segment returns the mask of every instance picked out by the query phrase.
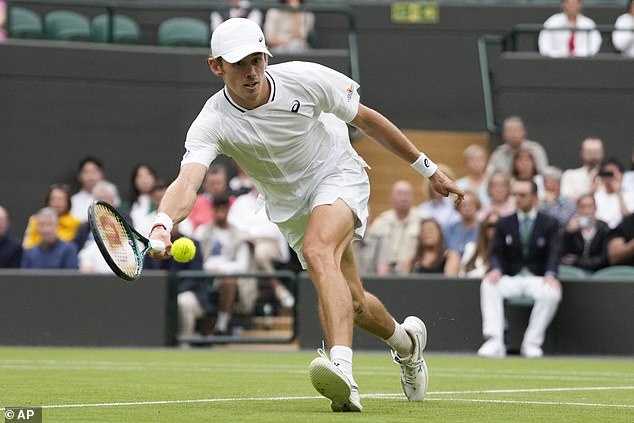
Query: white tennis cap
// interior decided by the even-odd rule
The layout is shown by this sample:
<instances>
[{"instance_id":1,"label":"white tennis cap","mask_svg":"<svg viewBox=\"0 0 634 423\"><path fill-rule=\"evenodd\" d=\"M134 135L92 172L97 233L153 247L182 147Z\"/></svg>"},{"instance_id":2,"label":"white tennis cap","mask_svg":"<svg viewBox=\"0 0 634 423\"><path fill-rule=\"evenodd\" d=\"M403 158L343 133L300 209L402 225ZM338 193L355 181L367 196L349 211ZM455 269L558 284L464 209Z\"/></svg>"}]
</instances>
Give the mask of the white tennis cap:
<instances>
[{"instance_id":1,"label":"white tennis cap","mask_svg":"<svg viewBox=\"0 0 634 423\"><path fill-rule=\"evenodd\" d=\"M229 63L234 63L253 53L263 53L272 56L266 46L263 32L255 22L245 18L232 18L225 21L221 24L213 31L211 39L211 53L213 58L221 57Z\"/></svg>"}]
</instances>

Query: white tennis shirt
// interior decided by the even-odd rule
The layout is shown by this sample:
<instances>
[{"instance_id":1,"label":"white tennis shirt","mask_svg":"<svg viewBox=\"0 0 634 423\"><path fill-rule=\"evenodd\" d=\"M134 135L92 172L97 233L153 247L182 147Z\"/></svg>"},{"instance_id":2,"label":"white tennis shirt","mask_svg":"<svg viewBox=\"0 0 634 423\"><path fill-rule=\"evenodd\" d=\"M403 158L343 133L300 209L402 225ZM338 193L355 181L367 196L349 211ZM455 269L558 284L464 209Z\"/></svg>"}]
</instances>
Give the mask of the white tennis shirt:
<instances>
[{"instance_id":1,"label":"white tennis shirt","mask_svg":"<svg viewBox=\"0 0 634 423\"><path fill-rule=\"evenodd\" d=\"M269 66L265 73L271 87L271 94L267 103L253 110L246 110L232 100L226 86L208 100L188 131L185 144L186 151L180 164L198 163L208 166L220 153L232 157L254 182L265 201L269 216L273 222L286 221L307 205L311 192L327 176L340 171L342 165L367 166L351 146L345 122L349 122L357 115L359 104L358 84L348 77L332 69L318 64L306 62L289 62Z\"/></svg>"}]
</instances>

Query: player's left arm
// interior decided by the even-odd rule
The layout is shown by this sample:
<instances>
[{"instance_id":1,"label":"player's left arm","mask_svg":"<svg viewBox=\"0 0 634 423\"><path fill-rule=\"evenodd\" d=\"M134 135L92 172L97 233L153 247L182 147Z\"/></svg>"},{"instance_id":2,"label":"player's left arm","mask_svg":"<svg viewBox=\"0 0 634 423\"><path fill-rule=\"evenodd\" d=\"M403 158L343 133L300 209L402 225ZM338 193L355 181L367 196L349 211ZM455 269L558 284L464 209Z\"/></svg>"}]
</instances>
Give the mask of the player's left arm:
<instances>
[{"instance_id":1,"label":"player's left arm","mask_svg":"<svg viewBox=\"0 0 634 423\"><path fill-rule=\"evenodd\" d=\"M420 171L418 164L424 169L435 165L419 151L416 147L406 136L402 131L397 128L394 124L381 114L374 110L359 103L359 108L355 117L350 123L362 131L385 148L412 165L416 169ZM460 203L464 196L464 191L457 187L454 181L438 168L429 177L432 188L443 196L447 196L451 193L456 194L456 204Z\"/></svg>"}]
</instances>

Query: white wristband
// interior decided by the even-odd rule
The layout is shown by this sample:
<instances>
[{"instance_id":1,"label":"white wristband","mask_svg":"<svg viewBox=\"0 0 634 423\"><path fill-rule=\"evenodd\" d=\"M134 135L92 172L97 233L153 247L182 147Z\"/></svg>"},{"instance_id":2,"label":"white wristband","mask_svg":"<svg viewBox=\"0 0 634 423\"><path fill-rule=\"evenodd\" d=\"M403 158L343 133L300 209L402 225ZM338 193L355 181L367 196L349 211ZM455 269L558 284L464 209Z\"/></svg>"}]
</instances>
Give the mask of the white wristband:
<instances>
[{"instance_id":1,"label":"white wristband","mask_svg":"<svg viewBox=\"0 0 634 423\"><path fill-rule=\"evenodd\" d=\"M162 212L157 214L152 227L153 228L156 226L163 226L166 230L166 231L171 233L171 232L173 228L173 222L171 218L165 213L162 213Z\"/></svg>"},{"instance_id":2,"label":"white wristband","mask_svg":"<svg viewBox=\"0 0 634 423\"><path fill-rule=\"evenodd\" d=\"M420 173L424 176L428 178L432 176L436 171L438 167L436 164L423 153L420 153L420 155L416 161L410 165L414 169Z\"/></svg>"}]
</instances>

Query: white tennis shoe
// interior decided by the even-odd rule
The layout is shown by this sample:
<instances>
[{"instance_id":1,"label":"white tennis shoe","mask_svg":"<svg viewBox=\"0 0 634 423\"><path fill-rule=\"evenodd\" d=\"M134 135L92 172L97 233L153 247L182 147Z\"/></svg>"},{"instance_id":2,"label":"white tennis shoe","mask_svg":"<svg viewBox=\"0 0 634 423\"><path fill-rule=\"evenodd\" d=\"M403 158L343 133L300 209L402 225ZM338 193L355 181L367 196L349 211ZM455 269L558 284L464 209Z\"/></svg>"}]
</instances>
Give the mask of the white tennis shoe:
<instances>
[{"instance_id":1,"label":"white tennis shoe","mask_svg":"<svg viewBox=\"0 0 634 423\"><path fill-rule=\"evenodd\" d=\"M362 408L359 395L358 386L352 384L346 375L333 363L329 359L323 349L318 349L319 356L312 361L309 368L310 379L315 389L323 396L331 400L331 409L335 412L360 412Z\"/></svg>"},{"instance_id":2,"label":"white tennis shoe","mask_svg":"<svg viewBox=\"0 0 634 423\"><path fill-rule=\"evenodd\" d=\"M413 351L408 357L400 357L396 351L392 351L392 355L394 362L400 365L401 375L401 382L404 393L409 401L422 401L426 393L428 384L428 370L422 354L426 346L427 338L427 333L425 325L418 317L410 316L403 321L402 327L412 339L413 345Z\"/></svg>"}]
</instances>

